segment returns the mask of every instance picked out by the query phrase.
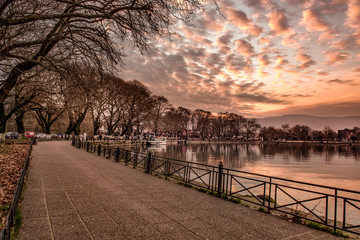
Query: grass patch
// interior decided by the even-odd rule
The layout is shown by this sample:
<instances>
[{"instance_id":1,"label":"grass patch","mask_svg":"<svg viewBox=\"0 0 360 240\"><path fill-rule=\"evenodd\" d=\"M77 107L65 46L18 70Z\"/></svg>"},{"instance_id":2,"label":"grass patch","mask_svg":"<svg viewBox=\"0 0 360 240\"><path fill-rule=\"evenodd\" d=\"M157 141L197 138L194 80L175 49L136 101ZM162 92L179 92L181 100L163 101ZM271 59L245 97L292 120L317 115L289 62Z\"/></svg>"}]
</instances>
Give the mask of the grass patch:
<instances>
[{"instance_id":1,"label":"grass patch","mask_svg":"<svg viewBox=\"0 0 360 240\"><path fill-rule=\"evenodd\" d=\"M336 236L344 238L350 238L350 236L345 234L340 230L337 229L335 232L333 228L314 222L310 221L306 222L307 223L305 224L311 228L323 231L328 232Z\"/></svg>"},{"instance_id":2,"label":"grass patch","mask_svg":"<svg viewBox=\"0 0 360 240\"><path fill-rule=\"evenodd\" d=\"M228 197L224 194L223 193L220 197L221 199L228 200Z\"/></svg>"},{"instance_id":3,"label":"grass patch","mask_svg":"<svg viewBox=\"0 0 360 240\"><path fill-rule=\"evenodd\" d=\"M16 240L20 230L23 220L21 212L21 207L17 207L17 209L15 210L13 227L12 227L10 235L10 240Z\"/></svg>"},{"instance_id":4,"label":"grass patch","mask_svg":"<svg viewBox=\"0 0 360 240\"><path fill-rule=\"evenodd\" d=\"M266 212L266 208L262 207L260 207L257 209L261 212L265 212L264 213Z\"/></svg>"},{"instance_id":5,"label":"grass patch","mask_svg":"<svg viewBox=\"0 0 360 240\"><path fill-rule=\"evenodd\" d=\"M184 186L188 188L193 188L193 186L192 185L187 183L180 182L177 184Z\"/></svg>"},{"instance_id":6,"label":"grass patch","mask_svg":"<svg viewBox=\"0 0 360 240\"><path fill-rule=\"evenodd\" d=\"M210 191L206 189L201 188L199 188L197 189L196 190L203 193L209 193Z\"/></svg>"},{"instance_id":7,"label":"grass patch","mask_svg":"<svg viewBox=\"0 0 360 240\"><path fill-rule=\"evenodd\" d=\"M241 202L241 200L236 198L230 198L229 201L234 202L232 203L240 204Z\"/></svg>"}]
</instances>

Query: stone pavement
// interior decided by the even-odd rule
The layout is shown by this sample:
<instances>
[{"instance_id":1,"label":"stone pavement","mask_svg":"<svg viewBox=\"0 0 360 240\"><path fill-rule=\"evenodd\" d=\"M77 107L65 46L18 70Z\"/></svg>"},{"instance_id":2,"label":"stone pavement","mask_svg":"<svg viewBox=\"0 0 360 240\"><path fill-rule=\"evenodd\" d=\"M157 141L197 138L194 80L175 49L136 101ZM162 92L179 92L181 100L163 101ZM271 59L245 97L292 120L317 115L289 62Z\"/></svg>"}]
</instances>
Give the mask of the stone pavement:
<instances>
[{"instance_id":1,"label":"stone pavement","mask_svg":"<svg viewBox=\"0 0 360 240\"><path fill-rule=\"evenodd\" d=\"M179 185L142 172L112 161L72 147L70 142L41 142L33 148L33 158L30 163L28 178L22 206L23 224L19 234L19 239L146 239L338 239L332 235L300 225L288 222L282 219L241 206Z\"/></svg>"}]
</instances>

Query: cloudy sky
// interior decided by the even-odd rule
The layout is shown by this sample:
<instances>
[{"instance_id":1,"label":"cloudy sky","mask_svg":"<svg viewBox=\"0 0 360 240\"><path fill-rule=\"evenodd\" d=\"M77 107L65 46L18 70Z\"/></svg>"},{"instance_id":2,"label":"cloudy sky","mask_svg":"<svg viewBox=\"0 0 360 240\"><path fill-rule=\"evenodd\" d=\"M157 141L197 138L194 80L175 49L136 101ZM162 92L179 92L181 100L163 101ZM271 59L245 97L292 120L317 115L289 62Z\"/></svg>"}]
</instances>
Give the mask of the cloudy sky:
<instances>
[{"instance_id":1,"label":"cloudy sky","mask_svg":"<svg viewBox=\"0 0 360 240\"><path fill-rule=\"evenodd\" d=\"M213 112L232 112L249 117L273 116L291 113L311 114L318 116L339 116L360 115L360 0L216 0L222 12L217 11L211 1L205 6L206 10L195 18L191 26L181 23L176 26L177 34L168 39L158 39L154 41L151 56L143 56L134 51L125 60L126 67L122 74L123 78L129 80L136 79L145 83L154 94L165 96L175 106L181 106L194 110L199 108Z\"/></svg>"}]
</instances>

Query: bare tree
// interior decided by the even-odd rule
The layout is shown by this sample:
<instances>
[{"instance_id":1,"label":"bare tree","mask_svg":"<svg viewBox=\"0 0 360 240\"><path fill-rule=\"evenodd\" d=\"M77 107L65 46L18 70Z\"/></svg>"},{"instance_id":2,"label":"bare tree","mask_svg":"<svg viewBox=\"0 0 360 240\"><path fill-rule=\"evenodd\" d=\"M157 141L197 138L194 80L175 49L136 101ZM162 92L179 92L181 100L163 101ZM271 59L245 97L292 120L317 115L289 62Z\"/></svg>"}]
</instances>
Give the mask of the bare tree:
<instances>
[{"instance_id":1,"label":"bare tree","mask_svg":"<svg viewBox=\"0 0 360 240\"><path fill-rule=\"evenodd\" d=\"M145 0L141 1L135 0L85 0L81 1L75 0L15 0L5 0L0 2L0 110L4 109L4 104L11 92L19 83L19 79L28 79L21 77L30 73L35 74L44 70L58 72L64 71L66 67L63 63L67 62L82 61L92 66L96 66L101 71L105 68L110 69L112 63L121 63L123 55L123 47L125 42L130 44L144 52L148 50L150 39L170 35L172 31L171 26L179 19L187 22L200 6L200 0ZM16 108L10 111L15 112Z\"/></svg>"},{"instance_id":2,"label":"bare tree","mask_svg":"<svg viewBox=\"0 0 360 240\"><path fill-rule=\"evenodd\" d=\"M192 114L192 118L194 129L194 130L199 132L200 136L203 140L210 135L210 128L209 128L212 116L212 114L211 112L200 109L196 109Z\"/></svg>"},{"instance_id":3,"label":"bare tree","mask_svg":"<svg viewBox=\"0 0 360 240\"><path fill-rule=\"evenodd\" d=\"M162 96L158 96L154 95L156 96L152 96L154 103L154 109L152 114L153 122L153 126L155 135L159 134L158 133L160 120L164 116L167 111L169 111L172 106L166 98Z\"/></svg>"},{"instance_id":4,"label":"bare tree","mask_svg":"<svg viewBox=\"0 0 360 240\"><path fill-rule=\"evenodd\" d=\"M121 135L125 134L129 136L133 133L133 127L136 127L137 130L139 130L141 124L150 118L154 106L154 102L151 97L151 93L145 85L138 81L134 80L135 81L127 82L127 86L123 93L124 96L122 104L123 106L121 110L121 119L120 123L121 127Z\"/></svg>"},{"instance_id":5,"label":"bare tree","mask_svg":"<svg viewBox=\"0 0 360 240\"><path fill-rule=\"evenodd\" d=\"M253 118L249 118L251 119L247 119L245 126L245 135L247 142L250 139L255 137L257 132L261 127L261 126L257 121L257 119Z\"/></svg>"}]
</instances>

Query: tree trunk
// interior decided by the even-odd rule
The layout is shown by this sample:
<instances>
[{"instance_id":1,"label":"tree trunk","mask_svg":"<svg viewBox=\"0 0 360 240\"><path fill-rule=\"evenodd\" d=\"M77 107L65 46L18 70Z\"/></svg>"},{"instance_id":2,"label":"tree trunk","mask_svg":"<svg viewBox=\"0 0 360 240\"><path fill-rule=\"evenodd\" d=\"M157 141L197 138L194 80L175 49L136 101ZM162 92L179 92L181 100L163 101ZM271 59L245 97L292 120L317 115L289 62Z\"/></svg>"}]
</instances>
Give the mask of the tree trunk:
<instances>
[{"instance_id":1,"label":"tree trunk","mask_svg":"<svg viewBox=\"0 0 360 240\"><path fill-rule=\"evenodd\" d=\"M24 117L25 111L20 109L16 112L16 121L17 131L20 135L21 134L25 132L24 121Z\"/></svg>"},{"instance_id":2,"label":"tree trunk","mask_svg":"<svg viewBox=\"0 0 360 240\"><path fill-rule=\"evenodd\" d=\"M8 119L6 119L5 112L5 108L3 103L0 103L0 133L5 133L6 127L6 123Z\"/></svg>"}]
</instances>

